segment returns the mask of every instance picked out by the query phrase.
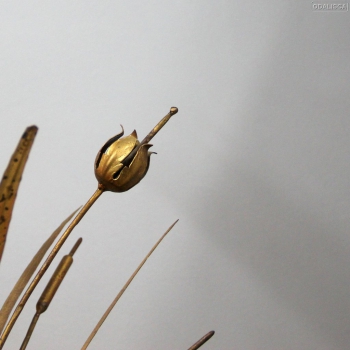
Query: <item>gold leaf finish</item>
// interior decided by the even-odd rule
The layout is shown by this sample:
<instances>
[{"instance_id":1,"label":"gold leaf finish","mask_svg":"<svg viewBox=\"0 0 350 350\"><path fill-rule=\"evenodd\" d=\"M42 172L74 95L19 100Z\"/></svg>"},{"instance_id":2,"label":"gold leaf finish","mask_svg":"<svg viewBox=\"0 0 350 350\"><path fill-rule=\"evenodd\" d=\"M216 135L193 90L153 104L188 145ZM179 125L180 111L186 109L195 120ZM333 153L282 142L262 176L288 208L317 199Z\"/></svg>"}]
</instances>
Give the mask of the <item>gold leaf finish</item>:
<instances>
[{"instance_id":1,"label":"gold leaf finish","mask_svg":"<svg viewBox=\"0 0 350 350\"><path fill-rule=\"evenodd\" d=\"M3 253L9 226L15 201L15 200L26 162L36 135L38 128L35 126L30 126L25 131L21 138L4 174L0 186L0 262Z\"/></svg>"},{"instance_id":2,"label":"gold leaf finish","mask_svg":"<svg viewBox=\"0 0 350 350\"><path fill-rule=\"evenodd\" d=\"M148 152L148 149L153 146L149 144L143 144L139 149L131 163L130 166L125 166L122 170L117 178L116 177L115 183L117 184L118 192L122 192L126 191L131 188L137 184L143 179L147 172L149 167L150 161L150 156L153 152Z\"/></svg>"},{"instance_id":3,"label":"gold leaf finish","mask_svg":"<svg viewBox=\"0 0 350 350\"><path fill-rule=\"evenodd\" d=\"M141 143L138 141L136 132L134 129L133 133L128 136L120 138L123 134L123 132L108 140L98 153L95 163L95 175L99 183L103 186L105 190L115 192L122 192L126 191L138 183L143 178L147 171L148 167L148 156L146 150L146 155L144 158L144 164L140 164L140 159L133 166L131 171L126 171L122 162L131 152L136 147ZM144 169L134 169L139 165ZM131 176L137 176L137 178L131 179ZM122 172L124 174L121 178Z\"/></svg>"},{"instance_id":4,"label":"gold leaf finish","mask_svg":"<svg viewBox=\"0 0 350 350\"><path fill-rule=\"evenodd\" d=\"M48 283L37 303L36 308L36 312L33 318L26 335L19 350L25 350L27 346L35 327L40 315L47 310L51 302L57 291L68 271L73 262L73 255L80 245L82 241L82 238L79 238L68 255L65 255L62 259Z\"/></svg>"},{"instance_id":5,"label":"gold leaf finish","mask_svg":"<svg viewBox=\"0 0 350 350\"><path fill-rule=\"evenodd\" d=\"M124 130L119 134L108 140L98 153L95 160L95 175L99 183L99 188L105 191L120 192L124 192L130 189L141 181L148 171L149 166L150 156L153 152L147 152L151 146L148 142L152 139L169 120L174 115L178 112L178 107L171 107L169 112L150 132L141 142L138 141L135 129L132 134L122 138Z\"/></svg>"},{"instance_id":6,"label":"gold leaf finish","mask_svg":"<svg viewBox=\"0 0 350 350\"><path fill-rule=\"evenodd\" d=\"M82 208L59 239L44 262L24 293L4 329L0 338L0 350L2 349L12 329L33 291L51 264L53 260L70 234L95 202L102 194L104 191L109 190L115 192L122 192L129 189L140 181L146 173L148 169L150 152L148 152L149 142L178 110L176 107L172 107L169 112L151 131L140 143L137 140L137 135L135 131L129 136L128 142L120 140L119 145L124 142L123 147L118 148L118 144L114 145L122 136L123 132L113 137L102 147L97 156L95 162L95 174L98 180L98 188L87 202ZM107 188L114 185L109 180L113 169L112 179L117 181L119 177L124 181L120 190L113 187ZM130 168L130 173L124 171L125 175L121 176L124 168ZM109 149L113 149L115 147L116 152L108 153ZM135 174L136 179L131 179L131 173ZM131 169L132 165L139 167L139 169ZM106 154L109 159L102 159ZM100 177L104 174L107 177ZM129 152L130 148L133 151Z\"/></svg>"},{"instance_id":7,"label":"gold leaf finish","mask_svg":"<svg viewBox=\"0 0 350 350\"><path fill-rule=\"evenodd\" d=\"M78 209L63 221L60 225L50 236L43 244L34 256L28 265L25 269L13 288L3 305L0 311L0 332L2 331L13 308L22 292L42 260L44 256L65 225L73 218Z\"/></svg>"}]
</instances>

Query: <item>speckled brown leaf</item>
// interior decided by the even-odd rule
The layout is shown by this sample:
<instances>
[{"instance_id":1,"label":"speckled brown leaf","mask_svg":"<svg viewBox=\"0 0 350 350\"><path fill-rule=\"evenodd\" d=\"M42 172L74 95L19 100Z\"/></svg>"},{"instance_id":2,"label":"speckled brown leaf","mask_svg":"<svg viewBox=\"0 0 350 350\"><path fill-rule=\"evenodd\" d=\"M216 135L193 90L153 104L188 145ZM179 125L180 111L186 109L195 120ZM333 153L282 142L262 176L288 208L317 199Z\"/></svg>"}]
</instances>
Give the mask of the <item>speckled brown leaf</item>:
<instances>
[{"instance_id":1,"label":"speckled brown leaf","mask_svg":"<svg viewBox=\"0 0 350 350\"><path fill-rule=\"evenodd\" d=\"M36 126L30 126L25 131L21 138L4 174L0 184L0 262L3 253L7 234L17 193L18 189L26 162L38 129Z\"/></svg>"},{"instance_id":2,"label":"speckled brown leaf","mask_svg":"<svg viewBox=\"0 0 350 350\"><path fill-rule=\"evenodd\" d=\"M63 228L72 218L79 209L79 208L71 214L68 218L64 220L61 224L51 235L43 244L38 251L34 256L22 274L13 288L11 292L4 303L0 311L0 333L1 333L14 306L25 287L30 279L34 273L39 264L50 247Z\"/></svg>"}]
</instances>

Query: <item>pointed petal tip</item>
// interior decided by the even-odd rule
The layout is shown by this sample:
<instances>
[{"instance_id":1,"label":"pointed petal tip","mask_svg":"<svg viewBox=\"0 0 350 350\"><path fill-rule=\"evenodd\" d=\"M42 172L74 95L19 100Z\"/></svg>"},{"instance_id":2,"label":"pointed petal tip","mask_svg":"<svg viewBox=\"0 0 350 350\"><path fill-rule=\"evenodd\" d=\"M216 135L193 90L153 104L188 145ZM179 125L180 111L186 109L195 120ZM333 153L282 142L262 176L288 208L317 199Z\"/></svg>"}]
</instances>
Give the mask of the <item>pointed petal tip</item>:
<instances>
[{"instance_id":1,"label":"pointed petal tip","mask_svg":"<svg viewBox=\"0 0 350 350\"><path fill-rule=\"evenodd\" d=\"M134 131L130 134L133 136L137 139L138 139L138 136L136 130L132 130Z\"/></svg>"},{"instance_id":2,"label":"pointed petal tip","mask_svg":"<svg viewBox=\"0 0 350 350\"><path fill-rule=\"evenodd\" d=\"M153 144L144 144L142 145L140 146L147 149L147 150L153 146Z\"/></svg>"}]
</instances>

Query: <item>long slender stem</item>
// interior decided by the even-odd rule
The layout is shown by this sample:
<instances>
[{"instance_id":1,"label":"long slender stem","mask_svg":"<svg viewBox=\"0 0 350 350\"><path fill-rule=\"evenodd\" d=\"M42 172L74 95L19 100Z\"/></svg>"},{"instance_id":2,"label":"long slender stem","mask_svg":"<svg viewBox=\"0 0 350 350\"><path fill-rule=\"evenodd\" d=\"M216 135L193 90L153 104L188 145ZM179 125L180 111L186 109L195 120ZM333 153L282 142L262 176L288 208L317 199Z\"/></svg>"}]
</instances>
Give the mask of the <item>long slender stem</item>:
<instances>
[{"instance_id":1,"label":"long slender stem","mask_svg":"<svg viewBox=\"0 0 350 350\"><path fill-rule=\"evenodd\" d=\"M110 312L111 312L115 305L124 293L134 278L145 263L150 256L161 242L168 233L174 226L178 221L177 219L168 229L157 242L152 248L136 269L110 305L97 324L91 333L81 349L82 350L86 350L89 345L101 326L108 316Z\"/></svg>"},{"instance_id":2,"label":"long slender stem","mask_svg":"<svg viewBox=\"0 0 350 350\"><path fill-rule=\"evenodd\" d=\"M3 330L14 306L28 283L33 276L36 270L39 266L46 253L47 253L53 243L67 223L71 221L71 220L80 209L80 207L71 214L68 218L64 220L61 224L50 236L43 244L34 256L31 261L25 269L13 288L11 292L4 303L0 311L0 335Z\"/></svg>"},{"instance_id":3,"label":"long slender stem","mask_svg":"<svg viewBox=\"0 0 350 350\"><path fill-rule=\"evenodd\" d=\"M125 166L129 166L134 157L141 146L149 142L160 130L168 122L170 118L178 112L178 108L176 107L171 107L170 111L148 134L140 143L137 147L134 148L134 149L122 162Z\"/></svg>"},{"instance_id":4,"label":"long slender stem","mask_svg":"<svg viewBox=\"0 0 350 350\"><path fill-rule=\"evenodd\" d=\"M25 350L33 332L37 322L40 316L40 313L36 312L32 320L26 335L24 339L20 348L20 350Z\"/></svg>"},{"instance_id":5,"label":"long slender stem","mask_svg":"<svg viewBox=\"0 0 350 350\"><path fill-rule=\"evenodd\" d=\"M44 290L39 299L36 306L36 312L29 327L26 335L19 350L25 350L33 333L34 329L36 325L40 315L46 311L52 301L55 294L73 262L73 256L75 252L81 243L83 238L79 238L73 247L69 254L64 256L59 264Z\"/></svg>"},{"instance_id":6,"label":"long slender stem","mask_svg":"<svg viewBox=\"0 0 350 350\"><path fill-rule=\"evenodd\" d=\"M104 191L104 189L100 186L98 188L87 202L82 208L62 235L54 247L27 289L23 296L21 300L18 304L5 328L1 336L0 341L0 349L2 349L5 343L7 338L30 296L42 277L50 265L60 249L74 228L80 221L87 212Z\"/></svg>"}]
</instances>

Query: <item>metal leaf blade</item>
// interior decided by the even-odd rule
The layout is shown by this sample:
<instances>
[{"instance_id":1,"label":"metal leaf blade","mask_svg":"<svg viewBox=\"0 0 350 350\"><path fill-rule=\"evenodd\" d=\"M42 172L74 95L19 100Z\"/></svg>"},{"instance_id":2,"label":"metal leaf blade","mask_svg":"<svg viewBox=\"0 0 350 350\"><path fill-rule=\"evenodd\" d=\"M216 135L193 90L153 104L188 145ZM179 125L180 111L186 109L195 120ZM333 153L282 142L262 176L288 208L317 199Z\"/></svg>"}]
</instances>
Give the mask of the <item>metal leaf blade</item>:
<instances>
[{"instance_id":1,"label":"metal leaf blade","mask_svg":"<svg viewBox=\"0 0 350 350\"><path fill-rule=\"evenodd\" d=\"M34 256L28 265L25 269L13 288L3 305L0 311L0 333L1 333L6 323L11 312L19 297L46 253L63 228L72 218L79 209L79 208L68 216L43 244Z\"/></svg>"},{"instance_id":2,"label":"metal leaf blade","mask_svg":"<svg viewBox=\"0 0 350 350\"><path fill-rule=\"evenodd\" d=\"M114 307L126 290L140 270L154 251L165 237L168 234L178 221L177 219L167 230L152 248L133 273L120 291L105 312L85 342L81 350L86 350L89 345L108 316Z\"/></svg>"},{"instance_id":3,"label":"metal leaf blade","mask_svg":"<svg viewBox=\"0 0 350 350\"><path fill-rule=\"evenodd\" d=\"M3 253L8 230L17 193L24 169L27 160L36 135L38 128L35 126L29 126L25 131L18 143L17 147L10 160L7 168L0 183L0 262Z\"/></svg>"}]
</instances>

